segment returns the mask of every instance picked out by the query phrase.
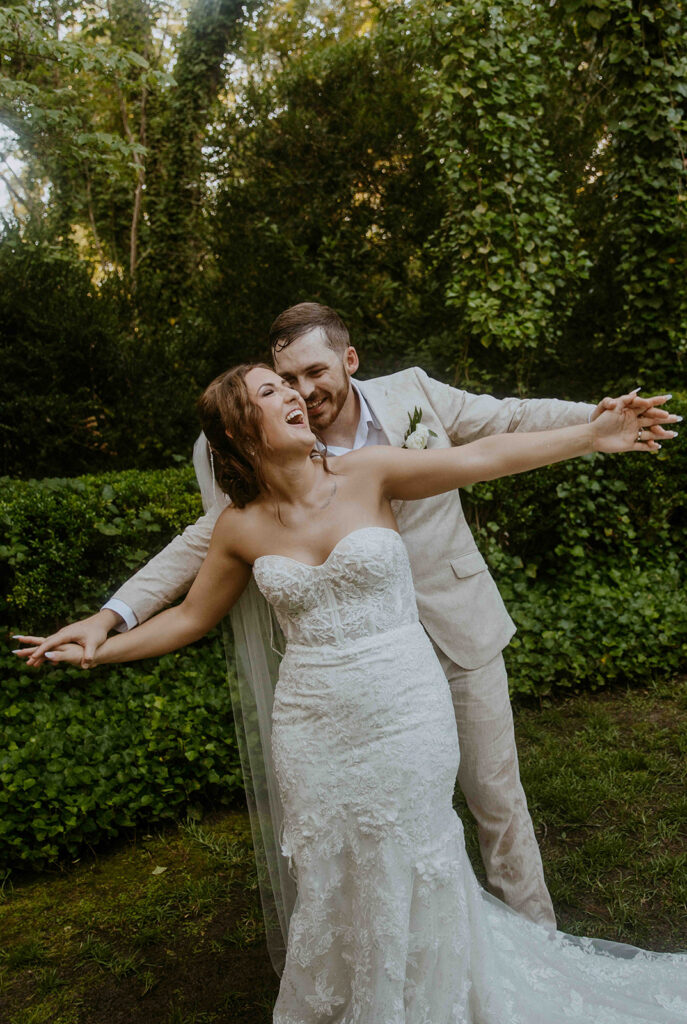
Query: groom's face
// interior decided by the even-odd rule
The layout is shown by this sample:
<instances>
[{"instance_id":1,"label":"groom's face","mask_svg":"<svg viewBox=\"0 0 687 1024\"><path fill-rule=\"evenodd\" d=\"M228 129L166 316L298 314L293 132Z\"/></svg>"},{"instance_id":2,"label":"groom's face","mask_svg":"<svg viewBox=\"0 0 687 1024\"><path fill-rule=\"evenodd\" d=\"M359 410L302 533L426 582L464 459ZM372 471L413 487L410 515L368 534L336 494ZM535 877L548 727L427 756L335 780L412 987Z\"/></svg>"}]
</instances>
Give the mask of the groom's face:
<instances>
[{"instance_id":1,"label":"groom's face","mask_svg":"<svg viewBox=\"0 0 687 1024\"><path fill-rule=\"evenodd\" d=\"M335 421L348 397L350 389L350 377L358 368L358 359L354 348L350 347L342 354L331 349L321 328L317 327L304 334L282 350L274 353L275 370L289 385L297 390L305 401L311 426L319 431L325 430Z\"/></svg>"}]
</instances>

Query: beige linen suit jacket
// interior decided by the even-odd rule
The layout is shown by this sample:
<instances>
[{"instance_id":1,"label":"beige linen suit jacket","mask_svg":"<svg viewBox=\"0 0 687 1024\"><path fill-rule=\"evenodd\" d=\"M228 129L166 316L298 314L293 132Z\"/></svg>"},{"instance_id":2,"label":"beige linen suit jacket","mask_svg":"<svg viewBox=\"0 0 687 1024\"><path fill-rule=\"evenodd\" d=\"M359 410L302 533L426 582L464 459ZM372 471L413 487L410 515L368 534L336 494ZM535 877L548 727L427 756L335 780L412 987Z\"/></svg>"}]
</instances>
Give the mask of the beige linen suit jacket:
<instances>
[{"instance_id":1,"label":"beige linen suit jacket","mask_svg":"<svg viewBox=\"0 0 687 1024\"><path fill-rule=\"evenodd\" d=\"M507 645L515 629L464 516L458 490L419 501L393 502L394 512L410 557L420 618L428 634L453 662L466 669L478 668L490 661ZM422 411L422 423L438 436L429 438L429 447L447 447L463 444L483 436L520 430L541 430L587 422L594 406L546 399L496 399L487 395L475 395L434 380L416 367L357 384L391 445L401 447L408 425L408 415L418 406ZM140 623L188 590L207 551L214 523L227 502L220 500L128 581L114 596L130 606ZM207 448L200 437L193 454L199 480L207 476L207 469L200 464L207 461Z\"/></svg>"}]
</instances>

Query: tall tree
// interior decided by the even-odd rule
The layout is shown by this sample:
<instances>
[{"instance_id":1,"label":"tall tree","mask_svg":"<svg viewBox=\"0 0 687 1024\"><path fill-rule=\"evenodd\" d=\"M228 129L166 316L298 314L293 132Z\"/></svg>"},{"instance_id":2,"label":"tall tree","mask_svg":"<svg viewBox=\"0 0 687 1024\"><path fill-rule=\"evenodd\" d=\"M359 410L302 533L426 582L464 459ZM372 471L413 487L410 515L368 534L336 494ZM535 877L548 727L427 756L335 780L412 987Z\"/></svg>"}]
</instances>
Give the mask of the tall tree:
<instances>
[{"instance_id":1,"label":"tall tree","mask_svg":"<svg viewBox=\"0 0 687 1024\"><path fill-rule=\"evenodd\" d=\"M202 146L213 106L225 77L224 61L250 5L236 0L197 0L183 22L180 7L164 6L152 0L100 0L92 5L36 0L32 3L12 3L0 12L0 119L17 134L24 154L43 174L53 193L49 208L62 232L69 234L76 226L87 232L92 256L106 270L119 269L134 289L143 259L158 267L174 268L177 285L199 264L198 239L202 222Z\"/></svg>"}]
</instances>

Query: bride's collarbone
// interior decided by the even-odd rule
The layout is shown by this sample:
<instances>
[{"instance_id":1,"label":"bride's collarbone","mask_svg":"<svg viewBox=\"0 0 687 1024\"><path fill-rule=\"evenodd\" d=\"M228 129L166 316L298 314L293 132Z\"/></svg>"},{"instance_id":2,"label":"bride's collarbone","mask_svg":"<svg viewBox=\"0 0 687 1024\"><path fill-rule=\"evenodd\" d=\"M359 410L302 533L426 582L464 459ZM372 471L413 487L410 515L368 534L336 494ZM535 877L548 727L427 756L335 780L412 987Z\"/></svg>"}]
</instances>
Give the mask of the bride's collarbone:
<instances>
[{"instance_id":1,"label":"bride's collarbone","mask_svg":"<svg viewBox=\"0 0 687 1024\"><path fill-rule=\"evenodd\" d=\"M267 496L254 505L246 525L251 525L245 536L245 560L253 564L258 558L270 555L278 555L311 565L322 565L346 536L366 527L379 527L396 530L396 525L389 510L372 489L367 493L360 487L360 481L354 486L346 474L326 474L307 501L279 501Z\"/></svg>"}]
</instances>

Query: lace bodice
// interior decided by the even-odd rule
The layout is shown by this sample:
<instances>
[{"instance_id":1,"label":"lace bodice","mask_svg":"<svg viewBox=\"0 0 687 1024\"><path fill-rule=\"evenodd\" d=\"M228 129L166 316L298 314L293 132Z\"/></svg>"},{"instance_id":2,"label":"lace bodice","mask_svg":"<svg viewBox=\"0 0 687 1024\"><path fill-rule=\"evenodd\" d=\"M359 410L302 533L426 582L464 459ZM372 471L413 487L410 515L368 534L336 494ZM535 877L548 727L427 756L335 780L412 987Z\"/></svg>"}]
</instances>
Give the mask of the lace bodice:
<instances>
[{"instance_id":1,"label":"lace bodice","mask_svg":"<svg viewBox=\"0 0 687 1024\"><path fill-rule=\"evenodd\" d=\"M348 643L418 621L418 616L412 578L406 549L398 533L388 527L370 526L356 529L342 538L321 565L310 565L283 555L266 555L255 559L253 571L257 586L274 608L287 642L313 646Z\"/></svg>"}]
</instances>

